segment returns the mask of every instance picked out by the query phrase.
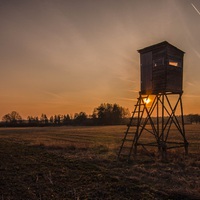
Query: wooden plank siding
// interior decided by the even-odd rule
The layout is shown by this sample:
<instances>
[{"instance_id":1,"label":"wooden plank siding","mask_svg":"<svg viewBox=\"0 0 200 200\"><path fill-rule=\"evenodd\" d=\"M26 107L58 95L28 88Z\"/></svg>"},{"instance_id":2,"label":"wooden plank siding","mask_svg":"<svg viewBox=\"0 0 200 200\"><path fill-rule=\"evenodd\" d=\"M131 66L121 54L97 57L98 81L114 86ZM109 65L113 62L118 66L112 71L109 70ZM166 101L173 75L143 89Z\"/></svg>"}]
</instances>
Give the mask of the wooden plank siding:
<instances>
[{"instance_id":1,"label":"wooden plank siding","mask_svg":"<svg viewBox=\"0 0 200 200\"><path fill-rule=\"evenodd\" d=\"M184 52L172 45L165 41L164 42L144 48L145 49L137 50L140 54L141 70L141 94L154 94L170 92L173 93L182 93L183 71L183 60Z\"/></svg>"},{"instance_id":2,"label":"wooden plank siding","mask_svg":"<svg viewBox=\"0 0 200 200\"><path fill-rule=\"evenodd\" d=\"M152 89L152 52L148 52L141 55L141 91L146 94L149 93L151 93Z\"/></svg>"}]
</instances>

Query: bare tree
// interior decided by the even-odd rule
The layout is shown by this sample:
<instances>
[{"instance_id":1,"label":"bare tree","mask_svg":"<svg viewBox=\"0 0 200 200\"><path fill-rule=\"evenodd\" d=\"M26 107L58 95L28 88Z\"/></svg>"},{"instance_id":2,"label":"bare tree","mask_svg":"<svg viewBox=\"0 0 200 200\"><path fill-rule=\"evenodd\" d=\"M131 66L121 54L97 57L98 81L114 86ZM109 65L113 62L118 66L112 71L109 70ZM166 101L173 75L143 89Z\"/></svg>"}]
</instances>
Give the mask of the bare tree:
<instances>
[{"instance_id":1,"label":"bare tree","mask_svg":"<svg viewBox=\"0 0 200 200\"><path fill-rule=\"evenodd\" d=\"M13 112L7 114L2 117L2 120L7 123L14 123L21 122L22 118L19 114L19 113L15 111L11 111Z\"/></svg>"}]
</instances>

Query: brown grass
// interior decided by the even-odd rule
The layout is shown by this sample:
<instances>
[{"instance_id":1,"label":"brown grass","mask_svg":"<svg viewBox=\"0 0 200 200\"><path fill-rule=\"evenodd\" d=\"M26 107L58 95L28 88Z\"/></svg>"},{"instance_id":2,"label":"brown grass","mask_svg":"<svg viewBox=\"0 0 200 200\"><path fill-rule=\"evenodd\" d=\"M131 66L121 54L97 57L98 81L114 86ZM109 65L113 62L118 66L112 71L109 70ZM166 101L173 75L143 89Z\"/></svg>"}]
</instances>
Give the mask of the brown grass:
<instances>
[{"instance_id":1,"label":"brown grass","mask_svg":"<svg viewBox=\"0 0 200 200\"><path fill-rule=\"evenodd\" d=\"M2 180L0 186L0 194L2 199L105 199L200 199L200 125L186 125L186 135L190 144L189 149L189 155L185 157L183 149L172 150L168 152L169 162L161 162L158 157L151 158L141 155L140 159L129 163L117 161L117 153L126 127L122 126L92 127L60 127L26 128L4 128L0 129L0 154L1 158L0 179ZM149 140L150 138L144 134L144 140ZM178 136L173 135L174 140L178 140Z\"/></svg>"}]
</instances>

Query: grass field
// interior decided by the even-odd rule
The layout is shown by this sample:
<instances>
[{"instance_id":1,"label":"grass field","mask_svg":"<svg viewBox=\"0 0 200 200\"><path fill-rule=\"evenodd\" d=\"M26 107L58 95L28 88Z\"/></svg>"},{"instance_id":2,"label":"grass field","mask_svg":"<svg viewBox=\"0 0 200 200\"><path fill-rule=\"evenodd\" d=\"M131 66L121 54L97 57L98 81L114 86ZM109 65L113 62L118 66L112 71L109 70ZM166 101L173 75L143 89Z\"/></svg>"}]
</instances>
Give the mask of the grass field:
<instances>
[{"instance_id":1,"label":"grass field","mask_svg":"<svg viewBox=\"0 0 200 200\"><path fill-rule=\"evenodd\" d=\"M24 128L0 128L0 199L4 200L9 199L87 199L200 199L200 125L186 125L186 134L189 144L189 155L185 157L183 149L170 150L168 153L169 162L162 162L156 156L154 159L147 157L143 157L130 163L117 160L117 154L126 126L82 127L46 127ZM144 134L144 140L149 140L148 136ZM175 136L171 139L177 140Z\"/></svg>"}]
</instances>

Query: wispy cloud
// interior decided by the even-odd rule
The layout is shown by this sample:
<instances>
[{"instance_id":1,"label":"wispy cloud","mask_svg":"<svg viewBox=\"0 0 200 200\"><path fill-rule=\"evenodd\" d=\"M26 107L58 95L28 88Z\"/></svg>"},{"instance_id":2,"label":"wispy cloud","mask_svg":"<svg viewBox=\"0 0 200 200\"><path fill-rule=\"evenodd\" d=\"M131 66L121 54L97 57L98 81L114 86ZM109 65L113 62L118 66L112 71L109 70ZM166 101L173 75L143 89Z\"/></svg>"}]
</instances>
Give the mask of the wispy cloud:
<instances>
[{"instance_id":1,"label":"wispy cloud","mask_svg":"<svg viewBox=\"0 0 200 200\"><path fill-rule=\"evenodd\" d=\"M185 83L191 86L196 86L196 84L188 81Z\"/></svg>"},{"instance_id":2,"label":"wispy cloud","mask_svg":"<svg viewBox=\"0 0 200 200\"><path fill-rule=\"evenodd\" d=\"M200 15L200 11L194 6L195 5L191 3L192 6L199 15Z\"/></svg>"},{"instance_id":3,"label":"wispy cloud","mask_svg":"<svg viewBox=\"0 0 200 200\"><path fill-rule=\"evenodd\" d=\"M196 50L193 48L192 48L196 55L200 58L200 53Z\"/></svg>"},{"instance_id":4,"label":"wispy cloud","mask_svg":"<svg viewBox=\"0 0 200 200\"><path fill-rule=\"evenodd\" d=\"M61 98L62 98L62 96L52 92L46 91L44 91L44 93L52 97Z\"/></svg>"}]
</instances>

